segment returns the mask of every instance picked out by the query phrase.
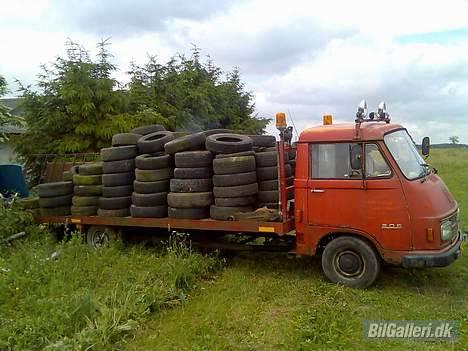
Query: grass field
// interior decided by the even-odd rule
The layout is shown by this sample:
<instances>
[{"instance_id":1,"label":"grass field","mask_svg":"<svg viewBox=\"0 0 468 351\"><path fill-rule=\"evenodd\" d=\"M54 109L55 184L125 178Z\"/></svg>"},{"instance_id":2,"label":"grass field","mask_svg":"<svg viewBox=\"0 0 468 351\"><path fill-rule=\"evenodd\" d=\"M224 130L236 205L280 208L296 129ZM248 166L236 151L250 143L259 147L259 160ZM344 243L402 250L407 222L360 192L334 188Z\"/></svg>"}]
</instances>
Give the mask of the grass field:
<instances>
[{"instance_id":1,"label":"grass field","mask_svg":"<svg viewBox=\"0 0 468 351\"><path fill-rule=\"evenodd\" d=\"M238 256L231 261L214 280L205 282L194 297L188 303L156 316L125 345L128 350L364 350L400 350L404 349L423 350L462 350L468 348L468 259L466 255L447 268L418 270L412 271L396 268L386 268L376 286L368 290L355 290L330 284L323 277L318 259L293 260L280 256L258 254ZM367 341L362 336L362 321L367 319L446 320L456 320L461 334L456 343ZM433 150L428 162L435 166L460 205L462 217L462 226L468 229L468 150Z\"/></svg>"},{"instance_id":2,"label":"grass field","mask_svg":"<svg viewBox=\"0 0 468 351\"><path fill-rule=\"evenodd\" d=\"M45 232L38 227L34 237L10 247L0 247L0 350L230 350L461 350L468 347L468 264L466 255L447 268L410 271L397 268L385 268L376 285L369 290L356 290L328 283L322 275L319 260L314 258L291 259L282 255L264 254L239 254L222 265L221 260L192 253L174 244L164 251L134 247L113 247L95 252L91 251L76 238L67 243L57 244L36 238ZM388 341L369 341L363 338L362 323L366 319L457 320L460 335L456 343ZM434 150L428 161L436 167L460 205L463 227L468 229L468 150ZM28 220L19 220L13 212L7 220L0 221L0 232L17 232Z\"/></svg>"}]
</instances>

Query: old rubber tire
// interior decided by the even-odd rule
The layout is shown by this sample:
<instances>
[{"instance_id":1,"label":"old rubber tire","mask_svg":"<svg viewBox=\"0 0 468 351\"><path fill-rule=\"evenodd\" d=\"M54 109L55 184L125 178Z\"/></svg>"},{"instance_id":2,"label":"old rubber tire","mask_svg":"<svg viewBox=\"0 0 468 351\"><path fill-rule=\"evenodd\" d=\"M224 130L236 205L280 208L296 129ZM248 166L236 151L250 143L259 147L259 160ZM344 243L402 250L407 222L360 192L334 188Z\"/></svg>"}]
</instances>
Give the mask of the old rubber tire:
<instances>
[{"instance_id":1,"label":"old rubber tire","mask_svg":"<svg viewBox=\"0 0 468 351\"><path fill-rule=\"evenodd\" d=\"M41 207L40 210L40 215L43 216L69 216L71 212L71 210L70 206L62 206L60 207L53 207L49 208Z\"/></svg>"},{"instance_id":2,"label":"old rubber tire","mask_svg":"<svg viewBox=\"0 0 468 351\"><path fill-rule=\"evenodd\" d=\"M242 197L256 194L258 191L258 183L251 183L253 184L240 185L236 186L220 187L213 187L213 193L215 197L229 198L234 197Z\"/></svg>"},{"instance_id":3,"label":"old rubber tire","mask_svg":"<svg viewBox=\"0 0 468 351\"><path fill-rule=\"evenodd\" d=\"M172 207L179 208L187 208L189 209L193 207L206 207L210 206L213 202L213 196L212 192L202 192L198 193L169 193L167 197L168 205Z\"/></svg>"},{"instance_id":4,"label":"old rubber tire","mask_svg":"<svg viewBox=\"0 0 468 351\"><path fill-rule=\"evenodd\" d=\"M180 152L194 150L199 150L203 149L205 144L206 136L203 132L200 132L181 137L167 143L164 147L166 153L170 154L174 154Z\"/></svg>"},{"instance_id":5,"label":"old rubber tire","mask_svg":"<svg viewBox=\"0 0 468 351\"><path fill-rule=\"evenodd\" d=\"M168 217L170 218L187 219L200 219L209 218L209 209L208 207L196 208L178 208L168 207Z\"/></svg>"},{"instance_id":6,"label":"old rubber tire","mask_svg":"<svg viewBox=\"0 0 468 351\"><path fill-rule=\"evenodd\" d=\"M76 195L81 196L100 196L102 193L102 188L104 188L100 185L81 185L77 186L73 186L73 193L76 197Z\"/></svg>"},{"instance_id":7,"label":"old rubber tire","mask_svg":"<svg viewBox=\"0 0 468 351\"><path fill-rule=\"evenodd\" d=\"M63 174L62 180L65 181L72 181L73 179L73 173L70 171L64 171Z\"/></svg>"},{"instance_id":8,"label":"old rubber tire","mask_svg":"<svg viewBox=\"0 0 468 351\"><path fill-rule=\"evenodd\" d=\"M288 156L290 161L294 160L296 159L296 155L297 149L294 149L292 148L288 150Z\"/></svg>"},{"instance_id":9,"label":"old rubber tire","mask_svg":"<svg viewBox=\"0 0 468 351\"><path fill-rule=\"evenodd\" d=\"M119 185L121 186L117 186L105 187L107 186L102 187L102 196L105 197L120 197L129 196L132 194L133 190L133 185Z\"/></svg>"},{"instance_id":10,"label":"old rubber tire","mask_svg":"<svg viewBox=\"0 0 468 351\"><path fill-rule=\"evenodd\" d=\"M118 209L129 208L132 203L132 197L130 196L126 196L124 197L116 197L110 198L100 197L99 200L99 208L102 209L109 210Z\"/></svg>"},{"instance_id":11,"label":"old rubber tire","mask_svg":"<svg viewBox=\"0 0 468 351\"><path fill-rule=\"evenodd\" d=\"M137 147L134 145L129 145L127 146L119 146L106 148L102 148L101 151L101 157L102 161L111 161L124 160L134 158L137 156Z\"/></svg>"},{"instance_id":12,"label":"old rubber tire","mask_svg":"<svg viewBox=\"0 0 468 351\"><path fill-rule=\"evenodd\" d=\"M175 166L179 168L198 168L211 167L212 163L213 156L210 151L187 151L183 152L175 153Z\"/></svg>"},{"instance_id":13,"label":"old rubber tire","mask_svg":"<svg viewBox=\"0 0 468 351\"><path fill-rule=\"evenodd\" d=\"M256 169L255 157L251 156L236 156L238 157L233 157L218 159L213 159L213 168L214 174L218 175L231 174L243 173L255 171Z\"/></svg>"},{"instance_id":14,"label":"old rubber tire","mask_svg":"<svg viewBox=\"0 0 468 351\"><path fill-rule=\"evenodd\" d=\"M253 146L260 147L274 147L276 144L276 139L274 136L268 135L249 135L253 142Z\"/></svg>"},{"instance_id":15,"label":"old rubber tire","mask_svg":"<svg viewBox=\"0 0 468 351\"><path fill-rule=\"evenodd\" d=\"M97 214L98 216L105 217L126 217L130 216L130 213L129 208L115 209L105 209L99 208Z\"/></svg>"},{"instance_id":16,"label":"old rubber tire","mask_svg":"<svg viewBox=\"0 0 468 351\"><path fill-rule=\"evenodd\" d=\"M73 184L76 185L100 185L102 182L102 176L100 175L84 175L76 174L74 175L73 176Z\"/></svg>"},{"instance_id":17,"label":"old rubber tire","mask_svg":"<svg viewBox=\"0 0 468 351\"><path fill-rule=\"evenodd\" d=\"M135 176L134 172L126 172L124 173L119 173L103 174L102 177L102 184L106 187L118 186L131 184L135 178Z\"/></svg>"},{"instance_id":18,"label":"old rubber tire","mask_svg":"<svg viewBox=\"0 0 468 351\"><path fill-rule=\"evenodd\" d=\"M53 197L51 197L39 198L39 205L42 209L43 206L44 208L59 207L70 205L71 205L73 195L71 194L67 194L69 195L64 195Z\"/></svg>"},{"instance_id":19,"label":"old rubber tire","mask_svg":"<svg viewBox=\"0 0 468 351\"><path fill-rule=\"evenodd\" d=\"M277 203L279 200L279 191L277 190L271 190L269 191L259 191L258 194L258 201L261 203Z\"/></svg>"},{"instance_id":20,"label":"old rubber tire","mask_svg":"<svg viewBox=\"0 0 468 351\"><path fill-rule=\"evenodd\" d=\"M142 194L133 192L132 197L132 204L136 206L149 207L151 207L163 205L167 206L167 194L169 193L164 192L158 193Z\"/></svg>"},{"instance_id":21,"label":"old rubber tire","mask_svg":"<svg viewBox=\"0 0 468 351\"><path fill-rule=\"evenodd\" d=\"M104 174L116 173L133 172L135 168L135 159L131 159L114 161L111 161L103 162L102 168Z\"/></svg>"},{"instance_id":22,"label":"old rubber tire","mask_svg":"<svg viewBox=\"0 0 468 351\"><path fill-rule=\"evenodd\" d=\"M247 136L238 134L215 134L207 137L206 140L206 149L214 153L226 154L230 153L234 153L252 150L252 146L253 142L251 138Z\"/></svg>"},{"instance_id":23,"label":"old rubber tire","mask_svg":"<svg viewBox=\"0 0 468 351\"><path fill-rule=\"evenodd\" d=\"M75 196L77 195L73 196L72 201L73 206L79 207L98 206L99 202L99 197L97 196Z\"/></svg>"},{"instance_id":24,"label":"old rubber tire","mask_svg":"<svg viewBox=\"0 0 468 351\"><path fill-rule=\"evenodd\" d=\"M169 179L173 176L173 169L171 168L162 168L164 169L143 170L139 169L135 169L135 172L136 180L142 182L153 182L162 180Z\"/></svg>"},{"instance_id":25,"label":"old rubber tire","mask_svg":"<svg viewBox=\"0 0 468 351\"><path fill-rule=\"evenodd\" d=\"M147 153L149 154L163 151L165 144L175 139L174 133L169 131L160 131L154 133L148 134L142 137L138 141L138 149L139 153Z\"/></svg>"},{"instance_id":26,"label":"old rubber tire","mask_svg":"<svg viewBox=\"0 0 468 351\"><path fill-rule=\"evenodd\" d=\"M289 177L287 177L286 180L286 186L290 186L294 185L294 183L295 177L293 176Z\"/></svg>"},{"instance_id":27,"label":"old rubber tire","mask_svg":"<svg viewBox=\"0 0 468 351\"><path fill-rule=\"evenodd\" d=\"M179 179L197 179L208 178L212 177L212 169L211 167L207 168L175 168L174 171L174 178Z\"/></svg>"},{"instance_id":28,"label":"old rubber tire","mask_svg":"<svg viewBox=\"0 0 468 351\"><path fill-rule=\"evenodd\" d=\"M248 206L230 207L224 207L213 205L210 208L210 216L212 219L221 220L232 220L235 214L245 212L252 212L253 208Z\"/></svg>"},{"instance_id":29,"label":"old rubber tire","mask_svg":"<svg viewBox=\"0 0 468 351\"><path fill-rule=\"evenodd\" d=\"M205 134L206 138L207 137L214 134L231 134L235 133L235 131L230 129L210 129L202 132Z\"/></svg>"},{"instance_id":30,"label":"old rubber tire","mask_svg":"<svg viewBox=\"0 0 468 351\"><path fill-rule=\"evenodd\" d=\"M169 190L169 181L168 179L166 180L157 181L151 182L142 182L135 180L133 184L133 188L136 193L145 194L151 193L168 192Z\"/></svg>"},{"instance_id":31,"label":"old rubber tire","mask_svg":"<svg viewBox=\"0 0 468 351\"><path fill-rule=\"evenodd\" d=\"M253 151L246 151L242 152L226 154L218 154L216 155L216 159L223 158L233 157L242 156L255 156L256 153Z\"/></svg>"},{"instance_id":32,"label":"old rubber tire","mask_svg":"<svg viewBox=\"0 0 468 351\"><path fill-rule=\"evenodd\" d=\"M98 207L96 206L72 206L71 209L71 215L76 216L96 216L97 214Z\"/></svg>"},{"instance_id":33,"label":"old rubber tire","mask_svg":"<svg viewBox=\"0 0 468 351\"><path fill-rule=\"evenodd\" d=\"M239 173L233 175L229 174L225 175L213 175L213 186L231 186L248 184L255 183L257 180L256 172L254 170L253 172Z\"/></svg>"},{"instance_id":34,"label":"old rubber tire","mask_svg":"<svg viewBox=\"0 0 468 351\"><path fill-rule=\"evenodd\" d=\"M278 190L278 179L272 179L274 180L269 180L259 181L258 183L259 187L259 191L265 191Z\"/></svg>"},{"instance_id":35,"label":"old rubber tire","mask_svg":"<svg viewBox=\"0 0 468 351\"><path fill-rule=\"evenodd\" d=\"M169 168L173 166L173 160L171 155L168 155L163 152L160 152L152 154L144 154L137 156L135 160L135 164L136 168L146 170L156 169Z\"/></svg>"},{"instance_id":36,"label":"old rubber tire","mask_svg":"<svg viewBox=\"0 0 468 351\"><path fill-rule=\"evenodd\" d=\"M247 206L254 205L257 201L257 200L256 196L243 196L245 197L224 198L217 197L214 200L216 206L227 207L232 207Z\"/></svg>"},{"instance_id":37,"label":"old rubber tire","mask_svg":"<svg viewBox=\"0 0 468 351\"><path fill-rule=\"evenodd\" d=\"M205 192L212 191L212 178L207 178L205 179L170 179L170 192L181 193Z\"/></svg>"},{"instance_id":38,"label":"old rubber tire","mask_svg":"<svg viewBox=\"0 0 468 351\"><path fill-rule=\"evenodd\" d=\"M139 134L143 136L146 135L157 132L166 130L164 126L157 124L153 124L155 125L150 125L138 127L131 130L131 133Z\"/></svg>"},{"instance_id":39,"label":"old rubber tire","mask_svg":"<svg viewBox=\"0 0 468 351\"><path fill-rule=\"evenodd\" d=\"M118 134L113 135L112 140L112 146L120 146L133 145L137 145L138 140L143 136L141 134L131 133L120 133Z\"/></svg>"},{"instance_id":40,"label":"old rubber tire","mask_svg":"<svg viewBox=\"0 0 468 351\"><path fill-rule=\"evenodd\" d=\"M277 152L271 151L269 152L260 152L255 155L256 164L258 168L263 167L267 167L276 166L277 164L277 160L278 156Z\"/></svg>"},{"instance_id":41,"label":"old rubber tire","mask_svg":"<svg viewBox=\"0 0 468 351\"><path fill-rule=\"evenodd\" d=\"M342 236L334 239L326 245L322 255L322 268L325 275L332 282L355 288L366 288L372 285L377 278L380 272L380 259L373 247L365 241L356 237L346 236Z\"/></svg>"},{"instance_id":42,"label":"old rubber tire","mask_svg":"<svg viewBox=\"0 0 468 351\"><path fill-rule=\"evenodd\" d=\"M27 198L20 198L15 201L15 202L20 208L25 209L36 209L40 207L39 202L39 197L31 197Z\"/></svg>"},{"instance_id":43,"label":"old rubber tire","mask_svg":"<svg viewBox=\"0 0 468 351\"><path fill-rule=\"evenodd\" d=\"M279 208L279 204L277 202L275 203L259 203L257 207L258 208L267 207L265 208L272 209L277 209Z\"/></svg>"},{"instance_id":44,"label":"old rubber tire","mask_svg":"<svg viewBox=\"0 0 468 351\"><path fill-rule=\"evenodd\" d=\"M120 232L116 231L113 227L97 226L90 226L87 231L86 236L86 240L89 247L93 249L97 249L108 246L112 242L121 240Z\"/></svg>"},{"instance_id":45,"label":"old rubber tire","mask_svg":"<svg viewBox=\"0 0 468 351\"><path fill-rule=\"evenodd\" d=\"M270 167L263 167L257 168L257 179L260 181L278 179L278 170L277 166L274 166ZM290 165L286 164L285 167L285 175L286 177L290 177L292 175L292 171Z\"/></svg>"},{"instance_id":46,"label":"old rubber tire","mask_svg":"<svg viewBox=\"0 0 468 351\"><path fill-rule=\"evenodd\" d=\"M130 210L131 216L133 217L148 218L163 218L167 217L168 209L167 205L157 206L139 206L131 205Z\"/></svg>"},{"instance_id":47,"label":"old rubber tire","mask_svg":"<svg viewBox=\"0 0 468 351\"><path fill-rule=\"evenodd\" d=\"M94 162L90 163L86 163L79 166L78 167L77 172L74 173L86 176L91 175L101 175L103 172L102 166L102 162Z\"/></svg>"},{"instance_id":48,"label":"old rubber tire","mask_svg":"<svg viewBox=\"0 0 468 351\"><path fill-rule=\"evenodd\" d=\"M46 197L52 197L71 194L73 193L73 183L71 182L66 182L62 181L64 182L58 182L44 183L37 186L38 193L39 197L43 198Z\"/></svg>"}]
</instances>

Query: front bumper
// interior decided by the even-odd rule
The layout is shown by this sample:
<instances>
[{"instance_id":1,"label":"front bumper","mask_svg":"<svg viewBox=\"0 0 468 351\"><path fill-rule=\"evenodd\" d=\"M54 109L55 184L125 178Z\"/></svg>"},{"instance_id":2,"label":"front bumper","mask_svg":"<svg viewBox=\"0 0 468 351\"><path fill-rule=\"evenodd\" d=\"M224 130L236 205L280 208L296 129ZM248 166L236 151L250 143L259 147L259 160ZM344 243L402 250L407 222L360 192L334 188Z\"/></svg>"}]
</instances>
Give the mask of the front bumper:
<instances>
[{"instance_id":1,"label":"front bumper","mask_svg":"<svg viewBox=\"0 0 468 351\"><path fill-rule=\"evenodd\" d=\"M448 250L440 253L421 253L403 256L401 265L406 268L412 268L435 267L444 267L449 265L455 261L461 254L461 245L465 238L465 234L460 232L456 241Z\"/></svg>"}]
</instances>

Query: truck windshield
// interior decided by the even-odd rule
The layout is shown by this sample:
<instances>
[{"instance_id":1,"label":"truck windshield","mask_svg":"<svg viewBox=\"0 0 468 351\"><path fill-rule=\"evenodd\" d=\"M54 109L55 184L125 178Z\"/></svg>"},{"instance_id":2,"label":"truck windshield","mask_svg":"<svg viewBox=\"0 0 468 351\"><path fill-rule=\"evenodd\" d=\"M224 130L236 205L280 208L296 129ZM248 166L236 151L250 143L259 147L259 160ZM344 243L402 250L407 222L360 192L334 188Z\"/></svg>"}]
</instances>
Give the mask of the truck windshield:
<instances>
[{"instance_id":1,"label":"truck windshield","mask_svg":"<svg viewBox=\"0 0 468 351\"><path fill-rule=\"evenodd\" d=\"M419 154L414 144L406 130L400 130L387 134L384 138L385 143L396 162L407 179L411 180L420 178L426 175L426 167L424 166L425 162Z\"/></svg>"}]
</instances>

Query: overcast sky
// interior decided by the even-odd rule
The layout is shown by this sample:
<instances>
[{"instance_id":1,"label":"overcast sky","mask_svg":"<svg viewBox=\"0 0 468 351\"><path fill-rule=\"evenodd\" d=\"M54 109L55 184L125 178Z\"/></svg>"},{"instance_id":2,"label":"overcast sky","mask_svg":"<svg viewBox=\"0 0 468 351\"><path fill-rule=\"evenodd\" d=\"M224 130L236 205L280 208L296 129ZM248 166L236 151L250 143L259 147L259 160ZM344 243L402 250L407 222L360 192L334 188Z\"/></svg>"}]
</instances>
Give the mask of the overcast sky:
<instances>
[{"instance_id":1,"label":"overcast sky","mask_svg":"<svg viewBox=\"0 0 468 351\"><path fill-rule=\"evenodd\" d=\"M26 84L33 84L42 63L46 63L63 54L63 45L68 37L92 50L99 39L110 37L116 65L125 73L131 60L141 63L146 61L147 54L156 54L163 61L178 52L189 52L193 42L226 71L238 65L248 89L254 91L257 110L260 116L273 117L275 112L283 111L293 118L298 131L321 122L323 113L332 113L335 121L353 121L357 105L362 98L367 99L370 110L375 110L380 101L385 100L393 121L406 125L417 142L426 134L435 142L447 142L450 135L458 135L461 142L468 142L468 0L422 1L413 0L371 1L302 1L242 0L238 1L214 0L79 0L15 0L2 3L0 14L0 73L6 77L12 90L16 78Z\"/></svg>"}]
</instances>

